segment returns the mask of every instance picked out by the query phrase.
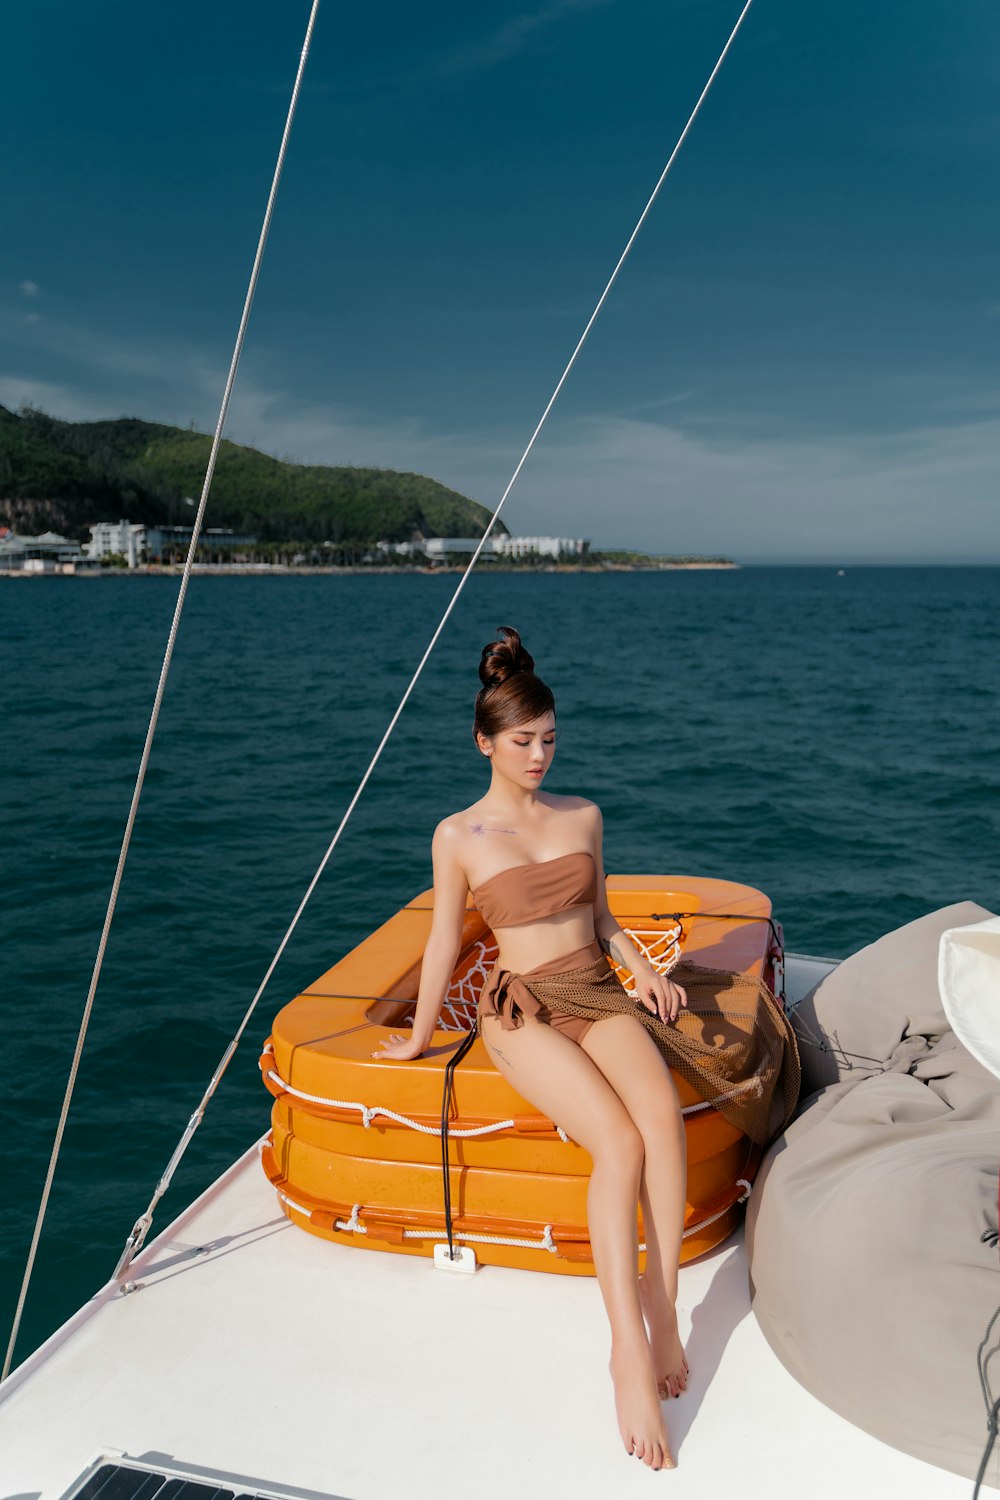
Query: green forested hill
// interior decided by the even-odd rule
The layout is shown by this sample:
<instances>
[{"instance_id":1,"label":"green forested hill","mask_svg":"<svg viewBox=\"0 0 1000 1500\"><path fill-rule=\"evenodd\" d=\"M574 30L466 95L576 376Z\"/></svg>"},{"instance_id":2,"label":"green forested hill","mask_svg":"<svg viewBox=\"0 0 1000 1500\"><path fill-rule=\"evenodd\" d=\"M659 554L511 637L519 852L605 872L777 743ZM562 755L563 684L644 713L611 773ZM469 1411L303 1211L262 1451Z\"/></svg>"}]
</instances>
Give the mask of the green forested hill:
<instances>
[{"instance_id":1,"label":"green forested hill","mask_svg":"<svg viewBox=\"0 0 1000 1500\"><path fill-rule=\"evenodd\" d=\"M0 516L16 530L29 533L52 529L83 541L94 521L126 518L132 522L190 524L194 509L184 501L200 494L211 445L209 435L132 418L71 424L30 409L16 414L0 406ZM425 476L388 470L296 465L226 441L222 442L207 513L207 524L255 533L263 541L367 542L409 540L416 530L427 536L481 536L490 513L485 507ZM494 532L507 530L499 521Z\"/></svg>"}]
</instances>

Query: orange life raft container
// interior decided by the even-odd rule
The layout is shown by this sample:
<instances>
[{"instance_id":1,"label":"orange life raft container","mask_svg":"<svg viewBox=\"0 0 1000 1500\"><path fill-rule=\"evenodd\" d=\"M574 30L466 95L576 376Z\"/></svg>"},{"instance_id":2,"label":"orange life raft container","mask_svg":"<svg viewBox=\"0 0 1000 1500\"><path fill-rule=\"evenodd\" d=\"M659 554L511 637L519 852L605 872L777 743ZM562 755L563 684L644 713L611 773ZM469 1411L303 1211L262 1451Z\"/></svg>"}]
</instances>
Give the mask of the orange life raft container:
<instances>
[{"instance_id":1,"label":"orange life raft container","mask_svg":"<svg viewBox=\"0 0 1000 1500\"><path fill-rule=\"evenodd\" d=\"M421 958L430 929L433 891L420 894L280 1011L261 1058L262 1079L275 1098L262 1164L289 1219L313 1234L355 1246L429 1256L445 1238L440 1127L445 1067L473 1021L479 986L497 951L492 934L473 904L467 909L460 957L433 1044L421 1058L405 1063L374 1060L371 1054L388 1031L406 1025L417 997ZM516 1093L493 1066L479 1037L454 1073L449 1129L449 1169L454 1243L472 1246L481 1262L572 1274L594 1275L586 1217L590 1156ZM768 897L751 887L719 880L621 874L607 878L609 905L620 924L651 957L664 964L681 950L686 960L761 977L776 990L775 965L779 960ZM682 1262L723 1241L736 1225L740 1204L749 1194L761 1152L675 1073L686 1128L688 1175Z\"/></svg>"}]
</instances>

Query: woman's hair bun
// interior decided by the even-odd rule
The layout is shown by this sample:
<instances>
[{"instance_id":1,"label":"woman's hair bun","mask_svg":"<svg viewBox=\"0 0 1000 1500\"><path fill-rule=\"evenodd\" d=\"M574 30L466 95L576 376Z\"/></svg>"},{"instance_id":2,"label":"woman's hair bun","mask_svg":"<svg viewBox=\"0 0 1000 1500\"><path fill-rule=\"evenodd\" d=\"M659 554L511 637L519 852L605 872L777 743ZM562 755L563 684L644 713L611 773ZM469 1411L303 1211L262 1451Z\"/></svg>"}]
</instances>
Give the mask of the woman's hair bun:
<instances>
[{"instance_id":1,"label":"woman's hair bun","mask_svg":"<svg viewBox=\"0 0 1000 1500\"><path fill-rule=\"evenodd\" d=\"M535 675L533 658L523 645L519 633L513 627L501 626L498 632L503 639L488 643L483 650L479 670L483 686L477 695L473 731L473 736L478 745L480 736L491 738L504 731L536 720L549 713L556 713L553 692Z\"/></svg>"},{"instance_id":2,"label":"woman's hair bun","mask_svg":"<svg viewBox=\"0 0 1000 1500\"><path fill-rule=\"evenodd\" d=\"M525 672L530 673L534 671L534 659L523 645L518 631L512 627L500 626L498 632L504 639L497 641L492 641L483 648L479 670L480 678L485 688L490 689L499 685L515 674Z\"/></svg>"}]
</instances>

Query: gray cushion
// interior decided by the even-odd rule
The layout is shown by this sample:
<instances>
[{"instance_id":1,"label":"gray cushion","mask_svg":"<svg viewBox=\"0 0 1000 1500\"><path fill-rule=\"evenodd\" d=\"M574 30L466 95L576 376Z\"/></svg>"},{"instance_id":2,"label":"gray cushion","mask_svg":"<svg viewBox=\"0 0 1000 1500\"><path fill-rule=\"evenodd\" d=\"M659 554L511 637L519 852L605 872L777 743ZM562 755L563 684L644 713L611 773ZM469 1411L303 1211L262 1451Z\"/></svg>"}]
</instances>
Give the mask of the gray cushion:
<instances>
[{"instance_id":1,"label":"gray cushion","mask_svg":"<svg viewBox=\"0 0 1000 1500\"><path fill-rule=\"evenodd\" d=\"M948 1029L937 992L937 944L941 931L989 915L965 902L911 923L850 958L812 994L809 1024L869 1060L837 1059L803 1044L803 1068L832 1080L806 1100L788 1130L769 1148L748 1206L747 1239L754 1312L773 1348L793 1375L823 1402L875 1436L932 1463L974 1478L986 1439L985 1409L976 1366L976 1349L1000 1300L1000 1263L996 1246L998 1162L1000 1158L1000 1081L974 1058ZM996 1357L992 1363L994 1398L1000 1394Z\"/></svg>"},{"instance_id":2,"label":"gray cushion","mask_svg":"<svg viewBox=\"0 0 1000 1500\"><path fill-rule=\"evenodd\" d=\"M949 1030L938 991L938 948L941 935L946 929L981 921L992 913L968 900L933 912L889 933L847 959L808 993L796 1008L793 1021L801 1049L803 1095L850 1077L856 1081L907 1061L906 1043L912 1036L935 1037ZM902 1042L904 1046L901 1056L894 1055ZM829 1050L818 1050L817 1041Z\"/></svg>"}]
</instances>

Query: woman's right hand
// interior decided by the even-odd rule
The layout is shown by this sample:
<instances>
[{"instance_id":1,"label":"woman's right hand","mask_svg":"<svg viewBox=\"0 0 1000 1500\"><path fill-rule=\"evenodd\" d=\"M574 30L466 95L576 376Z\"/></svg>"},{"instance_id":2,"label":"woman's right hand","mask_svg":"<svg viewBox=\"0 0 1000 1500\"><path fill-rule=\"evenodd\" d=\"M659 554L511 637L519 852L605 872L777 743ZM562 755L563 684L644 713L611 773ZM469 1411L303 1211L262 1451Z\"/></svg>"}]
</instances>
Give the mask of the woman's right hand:
<instances>
[{"instance_id":1,"label":"woman's right hand","mask_svg":"<svg viewBox=\"0 0 1000 1500\"><path fill-rule=\"evenodd\" d=\"M393 1033L381 1043L381 1050L371 1053L372 1057L377 1060L387 1060L406 1061L416 1059L425 1050L425 1046L411 1034L405 1036Z\"/></svg>"}]
</instances>

